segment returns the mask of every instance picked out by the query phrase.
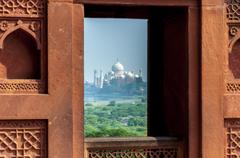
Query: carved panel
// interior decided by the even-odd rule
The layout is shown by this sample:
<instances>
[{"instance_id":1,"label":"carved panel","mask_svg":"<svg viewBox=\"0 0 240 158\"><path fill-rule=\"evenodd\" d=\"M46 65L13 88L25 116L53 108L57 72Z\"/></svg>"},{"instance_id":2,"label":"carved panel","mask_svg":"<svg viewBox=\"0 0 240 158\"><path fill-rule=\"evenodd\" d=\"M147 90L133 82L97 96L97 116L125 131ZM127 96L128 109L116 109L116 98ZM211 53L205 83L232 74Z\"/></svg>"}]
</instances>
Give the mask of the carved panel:
<instances>
[{"instance_id":1,"label":"carved panel","mask_svg":"<svg viewBox=\"0 0 240 158\"><path fill-rule=\"evenodd\" d=\"M227 17L228 21L235 22L239 22L240 18L240 6L239 8L240 4L240 0L227 0L225 1L227 5Z\"/></svg>"},{"instance_id":2,"label":"carved panel","mask_svg":"<svg viewBox=\"0 0 240 158\"><path fill-rule=\"evenodd\" d=\"M119 149L89 149L88 152L88 157L86 158L177 158L178 156L178 149L176 148L170 148L166 147L158 148L149 148L145 147L147 148L131 148L123 149L125 148Z\"/></svg>"},{"instance_id":3,"label":"carved panel","mask_svg":"<svg viewBox=\"0 0 240 158\"><path fill-rule=\"evenodd\" d=\"M225 122L226 134L225 132L226 138L226 144L225 146L226 150L225 152L226 158L240 158L240 119L226 119Z\"/></svg>"},{"instance_id":4,"label":"carved panel","mask_svg":"<svg viewBox=\"0 0 240 158\"><path fill-rule=\"evenodd\" d=\"M45 83L44 85L41 81L35 80L16 80L14 81L16 82L12 81L5 80L0 82L0 93L13 93L17 92L22 93L44 93L45 87Z\"/></svg>"},{"instance_id":5,"label":"carved panel","mask_svg":"<svg viewBox=\"0 0 240 158\"><path fill-rule=\"evenodd\" d=\"M240 83L226 83L226 91L230 93L240 93Z\"/></svg>"},{"instance_id":6,"label":"carved panel","mask_svg":"<svg viewBox=\"0 0 240 158\"><path fill-rule=\"evenodd\" d=\"M0 121L0 157L3 158L47 158L47 148L46 142L47 144L47 122L43 121L40 121L30 120L28 121Z\"/></svg>"},{"instance_id":7,"label":"carved panel","mask_svg":"<svg viewBox=\"0 0 240 158\"><path fill-rule=\"evenodd\" d=\"M39 67L36 65L36 71L39 77L34 77L29 79L29 77L23 78L16 78L7 81L5 76L0 78L0 93L43 93L47 92L46 87L47 89L47 69L46 65L47 65L46 43L46 22L47 0L0 0L0 53L5 53L9 51L4 49L4 43L9 36L14 32L21 31L27 34L36 44L36 51L28 53L39 53L39 59L34 59L37 61L30 62L33 63L39 63ZM0 67L2 74L6 74L8 70L7 65L2 64ZM24 49L25 56L27 49ZM27 60L25 63L31 63ZM25 39L21 40L19 41L26 41ZM16 47L17 43L12 47ZM31 47L29 50L33 50ZM4 57L8 57L6 54ZM20 72L19 68L17 72ZM23 58L19 58L23 60Z\"/></svg>"},{"instance_id":8,"label":"carved panel","mask_svg":"<svg viewBox=\"0 0 240 158\"><path fill-rule=\"evenodd\" d=\"M44 16L45 2L46 1L40 0L1 0L0 3L0 16L4 16L21 17L40 17Z\"/></svg>"}]
</instances>

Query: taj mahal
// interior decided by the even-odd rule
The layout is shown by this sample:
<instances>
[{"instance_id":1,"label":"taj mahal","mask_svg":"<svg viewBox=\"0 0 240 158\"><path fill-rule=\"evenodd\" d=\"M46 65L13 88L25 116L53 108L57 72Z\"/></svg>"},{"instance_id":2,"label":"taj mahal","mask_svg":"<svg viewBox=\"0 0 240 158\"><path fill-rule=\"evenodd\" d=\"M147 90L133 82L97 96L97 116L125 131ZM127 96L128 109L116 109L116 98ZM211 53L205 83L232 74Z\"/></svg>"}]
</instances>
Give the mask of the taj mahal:
<instances>
[{"instance_id":1,"label":"taj mahal","mask_svg":"<svg viewBox=\"0 0 240 158\"><path fill-rule=\"evenodd\" d=\"M94 86L98 88L104 88L104 87L113 85L119 86L129 84L136 82L143 82L142 75L142 70L140 69L137 74L132 71L126 71L125 72L124 67L118 60L116 63L112 65L112 71L110 71L103 75L103 71L102 70L98 71L100 72L99 75L97 70L94 70Z\"/></svg>"},{"instance_id":2,"label":"taj mahal","mask_svg":"<svg viewBox=\"0 0 240 158\"><path fill-rule=\"evenodd\" d=\"M86 89L90 90L91 89L95 91L97 89L101 92L111 93L113 92L117 92L130 94L134 94L139 93L139 94L146 93L146 89L147 89L146 83L143 79L143 74L141 69L138 70L138 72L130 71L125 71L124 67L125 66L118 61L117 62L113 64L110 71L105 73L101 70L100 71L94 70L93 81L93 83L85 83L85 85Z\"/></svg>"}]
</instances>

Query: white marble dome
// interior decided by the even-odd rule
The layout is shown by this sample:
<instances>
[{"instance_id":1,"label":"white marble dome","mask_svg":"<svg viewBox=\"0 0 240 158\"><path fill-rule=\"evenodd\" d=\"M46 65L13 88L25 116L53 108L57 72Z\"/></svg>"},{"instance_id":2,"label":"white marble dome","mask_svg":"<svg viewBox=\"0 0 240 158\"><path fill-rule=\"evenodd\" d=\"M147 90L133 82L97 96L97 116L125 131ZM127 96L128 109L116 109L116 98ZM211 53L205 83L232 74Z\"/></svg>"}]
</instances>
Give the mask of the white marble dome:
<instances>
[{"instance_id":1,"label":"white marble dome","mask_svg":"<svg viewBox=\"0 0 240 158\"><path fill-rule=\"evenodd\" d=\"M126 75L128 78L134 79L134 74L131 72L127 72Z\"/></svg>"},{"instance_id":2,"label":"white marble dome","mask_svg":"<svg viewBox=\"0 0 240 158\"><path fill-rule=\"evenodd\" d=\"M115 63L112 67L112 71L115 73L119 72L123 72L124 70L124 66L119 62Z\"/></svg>"}]
</instances>

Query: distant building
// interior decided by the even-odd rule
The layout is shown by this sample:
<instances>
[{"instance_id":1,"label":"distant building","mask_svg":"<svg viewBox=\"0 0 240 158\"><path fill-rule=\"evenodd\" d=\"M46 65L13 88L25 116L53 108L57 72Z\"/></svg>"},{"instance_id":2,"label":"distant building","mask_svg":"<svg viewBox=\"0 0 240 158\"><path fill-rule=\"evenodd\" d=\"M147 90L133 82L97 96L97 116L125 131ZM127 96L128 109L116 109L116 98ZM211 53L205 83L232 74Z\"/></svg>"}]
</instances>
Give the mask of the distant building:
<instances>
[{"instance_id":1,"label":"distant building","mask_svg":"<svg viewBox=\"0 0 240 158\"><path fill-rule=\"evenodd\" d=\"M146 82L144 82L142 76L143 74L141 69L136 73L132 71L126 71L125 72L124 67L118 60L116 63L112 65L111 71L108 72L104 74L102 70L98 71L100 72L99 75L97 70L94 70L94 80L93 87L99 89L101 89L101 92L118 92L135 94L136 93L146 93L147 85L146 87Z\"/></svg>"},{"instance_id":2,"label":"distant building","mask_svg":"<svg viewBox=\"0 0 240 158\"><path fill-rule=\"evenodd\" d=\"M98 76L98 71L96 70L94 70L94 86L98 88L103 88L107 86L109 86L113 84L121 86L120 85L128 84L136 82L143 82L142 75L142 70L140 69L137 74L132 71L124 71L124 67L118 60L116 63L112 65L112 71L110 71L105 74L104 73L104 78L102 70L100 70L100 74Z\"/></svg>"}]
</instances>

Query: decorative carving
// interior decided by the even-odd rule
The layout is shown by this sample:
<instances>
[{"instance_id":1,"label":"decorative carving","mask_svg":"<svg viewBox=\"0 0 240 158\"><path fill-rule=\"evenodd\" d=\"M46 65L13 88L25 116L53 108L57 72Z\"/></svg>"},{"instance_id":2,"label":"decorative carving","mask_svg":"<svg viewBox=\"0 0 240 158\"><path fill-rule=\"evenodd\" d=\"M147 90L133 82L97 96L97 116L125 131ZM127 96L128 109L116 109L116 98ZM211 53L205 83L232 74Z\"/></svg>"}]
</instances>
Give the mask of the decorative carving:
<instances>
[{"instance_id":1,"label":"decorative carving","mask_svg":"<svg viewBox=\"0 0 240 158\"><path fill-rule=\"evenodd\" d=\"M44 66L46 63L46 50L45 48L46 44L44 44L46 36L46 15L47 6L46 8L47 0L0 0L0 49L0 53L4 53L4 40L12 33L19 30L23 31L32 37L33 40L35 40L37 48L40 53L40 57L39 57L41 61L38 63L41 63L39 71L40 76L40 80L35 81L31 80L25 80L21 79L17 80L0 80L0 93L43 93L47 91L43 89L46 88L46 78L43 78L43 76L47 76L46 73L46 66Z\"/></svg>"},{"instance_id":2,"label":"decorative carving","mask_svg":"<svg viewBox=\"0 0 240 158\"><path fill-rule=\"evenodd\" d=\"M240 18L240 0L226 0L227 8L227 17L228 21L234 22L237 21L239 22Z\"/></svg>"},{"instance_id":3,"label":"decorative carving","mask_svg":"<svg viewBox=\"0 0 240 158\"><path fill-rule=\"evenodd\" d=\"M44 121L33 121L28 120L30 121L0 121L0 157L5 158L47 158L47 144L46 146L47 140L47 123Z\"/></svg>"},{"instance_id":4,"label":"decorative carving","mask_svg":"<svg viewBox=\"0 0 240 158\"><path fill-rule=\"evenodd\" d=\"M224 124L226 128L240 127L240 119L234 118L230 118L232 119L225 119L225 123Z\"/></svg>"},{"instance_id":5,"label":"decorative carving","mask_svg":"<svg viewBox=\"0 0 240 158\"><path fill-rule=\"evenodd\" d=\"M226 158L240 158L240 119L227 119L225 120L226 136L226 146L225 144L226 150Z\"/></svg>"},{"instance_id":6,"label":"decorative carving","mask_svg":"<svg viewBox=\"0 0 240 158\"><path fill-rule=\"evenodd\" d=\"M237 35L238 31L239 33L239 28L235 26L231 26L229 31L230 35L234 36Z\"/></svg>"},{"instance_id":7,"label":"decorative carving","mask_svg":"<svg viewBox=\"0 0 240 158\"><path fill-rule=\"evenodd\" d=\"M32 93L44 93L45 87L45 85L39 80L17 80L13 81L5 80L0 82L0 93L17 93L15 92L21 93L19 92L23 93L25 92Z\"/></svg>"},{"instance_id":8,"label":"decorative carving","mask_svg":"<svg viewBox=\"0 0 240 158\"><path fill-rule=\"evenodd\" d=\"M229 93L239 93L240 91L240 83L227 83L226 86L226 91Z\"/></svg>"},{"instance_id":9,"label":"decorative carving","mask_svg":"<svg viewBox=\"0 0 240 158\"><path fill-rule=\"evenodd\" d=\"M43 17L44 15L45 4L45 0L1 0L0 3L0 16L9 17Z\"/></svg>"},{"instance_id":10,"label":"decorative carving","mask_svg":"<svg viewBox=\"0 0 240 158\"><path fill-rule=\"evenodd\" d=\"M9 29L9 26L7 21L3 21L0 23L0 27L1 31L5 31Z\"/></svg>"},{"instance_id":11,"label":"decorative carving","mask_svg":"<svg viewBox=\"0 0 240 158\"><path fill-rule=\"evenodd\" d=\"M229 51L227 52L231 53L233 48L236 43L240 38L240 30L239 32L240 28L240 25L236 24L228 24L229 30L229 44L228 48L229 46Z\"/></svg>"},{"instance_id":12,"label":"decorative carving","mask_svg":"<svg viewBox=\"0 0 240 158\"><path fill-rule=\"evenodd\" d=\"M240 73L239 69L240 63L240 0L225 0L226 8L226 15L227 23L229 31L229 39L228 52L226 60L225 77L225 85L226 93L240 93L240 81L239 83L240 77Z\"/></svg>"},{"instance_id":13,"label":"decorative carving","mask_svg":"<svg viewBox=\"0 0 240 158\"><path fill-rule=\"evenodd\" d=\"M34 20L29 21L25 20L24 21L20 20L13 20L11 21L1 21L0 24L0 49L3 49L4 47L4 41L7 36L13 32L18 29L21 29L28 33L28 34L32 36L33 39L35 39L37 46L38 49L41 49L41 30L40 32L41 21L36 20L32 21Z\"/></svg>"},{"instance_id":14,"label":"decorative carving","mask_svg":"<svg viewBox=\"0 0 240 158\"><path fill-rule=\"evenodd\" d=\"M178 149L176 148L163 147L159 148L149 148L145 147L147 148L130 148L112 149L89 149L88 152L88 157L86 158L177 158L178 156Z\"/></svg>"},{"instance_id":15,"label":"decorative carving","mask_svg":"<svg viewBox=\"0 0 240 158\"><path fill-rule=\"evenodd\" d=\"M30 29L35 32L40 30L40 23L36 22L32 22L30 25Z\"/></svg>"}]
</instances>

